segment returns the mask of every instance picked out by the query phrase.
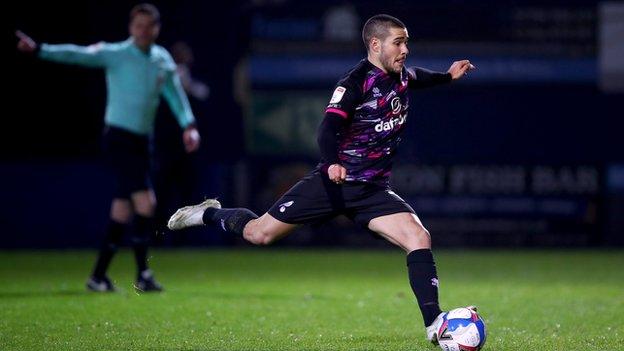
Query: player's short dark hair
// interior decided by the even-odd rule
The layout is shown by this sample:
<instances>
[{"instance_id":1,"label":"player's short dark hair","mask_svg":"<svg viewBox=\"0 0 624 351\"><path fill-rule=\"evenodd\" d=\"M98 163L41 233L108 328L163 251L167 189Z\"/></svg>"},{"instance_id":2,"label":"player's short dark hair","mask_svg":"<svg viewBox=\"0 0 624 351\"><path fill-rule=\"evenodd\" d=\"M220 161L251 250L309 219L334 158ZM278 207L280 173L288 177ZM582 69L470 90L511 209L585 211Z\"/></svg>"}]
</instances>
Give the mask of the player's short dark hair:
<instances>
[{"instance_id":1,"label":"player's short dark hair","mask_svg":"<svg viewBox=\"0 0 624 351\"><path fill-rule=\"evenodd\" d=\"M369 48L370 40L374 37L384 40L389 34L389 28L406 28L405 24L397 18L390 15L384 14L378 14L368 19L365 24L362 31L362 38L364 42L365 46L368 51Z\"/></svg>"},{"instance_id":2,"label":"player's short dark hair","mask_svg":"<svg viewBox=\"0 0 624 351\"><path fill-rule=\"evenodd\" d=\"M132 21L137 15L142 14L151 16L153 18L155 23L160 24L160 13L158 9L154 5L147 3L142 3L133 7L130 12L130 21Z\"/></svg>"}]
</instances>

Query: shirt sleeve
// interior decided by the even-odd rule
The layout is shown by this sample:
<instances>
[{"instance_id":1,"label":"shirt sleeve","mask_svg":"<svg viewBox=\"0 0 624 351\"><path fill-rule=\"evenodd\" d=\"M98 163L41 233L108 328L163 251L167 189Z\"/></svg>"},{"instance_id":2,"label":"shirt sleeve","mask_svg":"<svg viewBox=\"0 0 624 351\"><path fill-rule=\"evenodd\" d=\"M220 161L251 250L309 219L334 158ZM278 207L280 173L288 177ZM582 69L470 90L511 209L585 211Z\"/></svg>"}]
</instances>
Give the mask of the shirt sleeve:
<instances>
[{"instance_id":1,"label":"shirt sleeve","mask_svg":"<svg viewBox=\"0 0 624 351\"><path fill-rule=\"evenodd\" d=\"M325 116L319 127L317 141L321 155L321 161L323 164L323 169L326 173L328 167L333 164L339 164L340 162L338 155L338 148L339 134L348 123L347 120L340 115L329 111Z\"/></svg>"},{"instance_id":2,"label":"shirt sleeve","mask_svg":"<svg viewBox=\"0 0 624 351\"><path fill-rule=\"evenodd\" d=\"M39 58L54 62L69 64L74 64L83 66L104 68L110 66L114 60L115 52L115 47L111 44L101 42L87 46L82 46L71 44L59 44L55 45L49 44L42 44L38 53Z\"/></svg>"},{"instance_id":3,"label":"shirt sleeve","mask_svg":"<svg viewBox=\"0 0 624 351\"><path fill-rule=\"evenodd\" d=\"M409 77L408 84L409 88L418 89L432 87L438 85L449 83L452 81L452 77L450 73L442 72L437 72L429 70L424 68L416 67L411 67L407 69Z\"/></svg>"},{"instance_id":4,"label":"shirt sleeve","mask_svg":"<svg viewBox=\"0 0 624 351\"><path fill-rule=\"evenodd\" d=\"M332 164L339 163L338 150L339 139L341 131L350 123L356 108L360 103L363 95L361 86L351 77L346 77L337 84L325 112L325 116L319 127L317 139L321 155L322 168L324 172L327 172L327 167Z\"/></svg>"},{"instance_id":5,"label":"shirt sleeve","mask_svg":"<svg viewBox=\"0 0 624 351\"><path fill-rule=\"evenodd\" d=\"M172 68L168 71L163 88L162 93L165 99L169 105L180 126L184 129L195 122L195 118L191 109L188 98L182 86L179 75L175 69L175 64L169 56L168 60Z\"/></svg>"},{"instance_id":6,"label":"shirt sleeve","mask_svg":"<svg viewBox=\"0 0 624 351\"><path fill-rule=\"evenodd\" d=\"M327 106L325 112L326 114L331 113L339 115L344 118L349 120L352 118L356 108L361 102L362 96L363 94L361 86L350 77L347 77L339 82L336 86L328 105Z\"/></svg>"}]
</instances>

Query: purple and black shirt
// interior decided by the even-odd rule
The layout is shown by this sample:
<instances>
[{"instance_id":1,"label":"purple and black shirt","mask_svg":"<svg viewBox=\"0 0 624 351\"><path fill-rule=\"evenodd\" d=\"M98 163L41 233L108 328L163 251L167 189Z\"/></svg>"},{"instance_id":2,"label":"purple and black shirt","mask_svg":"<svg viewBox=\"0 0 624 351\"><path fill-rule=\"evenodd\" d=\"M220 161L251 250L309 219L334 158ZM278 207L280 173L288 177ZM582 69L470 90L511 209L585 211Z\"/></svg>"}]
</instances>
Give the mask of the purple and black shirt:
<instances>
[{"instance_id":1,"label":"purple and black shirt","mask_svg":"<svg viewBox=\"0 0 624 351\"><path fill-rule=\"evenodd\" d=\"M321 127L320 133L336 133L337 138L332 146L321 145L322 158L319 169L326 169L330 164L338 163L347 169L347 181L370 182L388 186L393 160L400 142L407 118L409 105L408 88L424 88L452 81L449 73L439 73L416 67L403 69L400 74L387 73L370 63L367 59L363 59L338 82L331 99L326 109L326 119L339 117L343 120L339 130L324 130L325 122Z\"/></svg>"}]
</instances>

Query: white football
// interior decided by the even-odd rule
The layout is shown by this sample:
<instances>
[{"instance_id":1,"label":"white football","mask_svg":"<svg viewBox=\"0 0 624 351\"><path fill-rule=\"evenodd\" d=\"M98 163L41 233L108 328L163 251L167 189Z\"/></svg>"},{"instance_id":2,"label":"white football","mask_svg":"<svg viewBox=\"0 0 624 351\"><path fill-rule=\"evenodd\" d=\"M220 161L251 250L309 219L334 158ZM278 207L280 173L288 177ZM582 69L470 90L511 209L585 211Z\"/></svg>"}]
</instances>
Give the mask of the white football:
<instances>
[{"instance_id":1,"label":"white football","mask_svg":"<svg viewBox=\"0 0 624 351\"><path fill-rule=\"evenodd\" d=\"M480 316L473 310L466 308L457 308L448 312L443 316L443 320L437 334L439 346L446 351L479 351L483 346L486 339L486 329L485 324Z\"/></svg>"}]
</instances>

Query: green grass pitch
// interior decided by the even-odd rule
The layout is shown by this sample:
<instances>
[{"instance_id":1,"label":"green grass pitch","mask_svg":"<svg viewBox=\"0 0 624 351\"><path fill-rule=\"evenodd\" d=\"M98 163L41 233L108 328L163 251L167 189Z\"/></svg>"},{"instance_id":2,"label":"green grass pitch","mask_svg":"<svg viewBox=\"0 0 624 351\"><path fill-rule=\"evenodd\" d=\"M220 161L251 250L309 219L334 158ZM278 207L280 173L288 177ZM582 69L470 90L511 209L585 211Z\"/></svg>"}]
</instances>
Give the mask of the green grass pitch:
<instances>
[{"instance_id":1,"label":"green grass pitch","mask_svg":"<svg viewBox=\"0 0 624 351\"><path fill-rule=\"evenodd\" d=\"M89 251L0 251L0 350L383 350L439 350L425 341L421 317L407 279L404 254L398 250L364 251L320 251L273 248L255 248L244 250L153 250L150 263L167 292L159 294L136 294L132 288L134 265L129 251L122 251L113 263L110 275L122 291L111 294L86 293L84 284L96 255ZM437 251L436 256L440 282L440 298L443 309L476 304L488 327L488 339L483 350L624 350L624 251L499 251Z\"/></svg>"}]
</instances>

